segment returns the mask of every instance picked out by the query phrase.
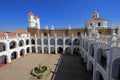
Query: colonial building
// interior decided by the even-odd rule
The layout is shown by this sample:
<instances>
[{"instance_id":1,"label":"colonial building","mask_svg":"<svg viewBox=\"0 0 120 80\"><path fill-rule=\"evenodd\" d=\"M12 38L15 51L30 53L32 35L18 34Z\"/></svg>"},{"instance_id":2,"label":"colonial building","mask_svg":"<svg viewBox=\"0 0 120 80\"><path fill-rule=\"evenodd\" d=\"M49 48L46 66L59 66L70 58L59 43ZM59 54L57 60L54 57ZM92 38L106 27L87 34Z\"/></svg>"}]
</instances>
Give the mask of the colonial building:
<instances>
[{"instance_id":1,"label":"colonial building","mask_svg":"<svg viewBox=\"0 0 120 80\"><path fill-rule=\"evenodd\" d=\"M28 27L28 31L21 30L17 30L12 32L4 32L6 33L1 32L0 35L0 62L1 64L6 63L10 63L20 58L21 57L26 55L30 53L35 53L57 54L72 55L79 54L83 60L84 64L85 64L88 71L92 72L93 76L93 80L120 80L120 33L120 25L118 28L110 27L112 28L107 28L107 20L100 18L99 17L99 13L94 11L92 19L88 20L85 24L85 29L72 29L70 25L69 24L68 29L55 29L54 25L53 27L52 25L51 29L48 29L48 26L45 26L45 29L40 29L40 20L39 16L33 16L35 15L31 12L29 12L28 17L29 26Z\"/></svg>"}]
</instances>

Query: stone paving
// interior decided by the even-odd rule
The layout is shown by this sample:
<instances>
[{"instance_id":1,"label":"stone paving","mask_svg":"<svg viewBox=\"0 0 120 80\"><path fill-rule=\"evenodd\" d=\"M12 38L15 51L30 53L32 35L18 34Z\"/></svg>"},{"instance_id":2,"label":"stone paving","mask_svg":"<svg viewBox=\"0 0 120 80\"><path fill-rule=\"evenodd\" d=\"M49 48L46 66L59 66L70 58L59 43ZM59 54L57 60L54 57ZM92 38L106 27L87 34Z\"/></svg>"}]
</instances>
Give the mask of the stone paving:
<instances>
[{"instance_id":1,"label":"stone paving","mask_svg":"<svg viewBox=\"0 0 120 80\"><path fill-rule=\"evenodd\" d=\"M39 64L43 64L49 66L51 69L51 73L46 77L41 80L92 80L90 75L86 72L85 71L85 70L80 60L80 57L78 56L69 56L57 54L58 55L52 54L30 54L17 60L0 68L0 80L38 80L36 79L30 75L31 70L36 66Z\"/></svg>"},{"instance_id":2,"label":"stone paving","mask_svg":"<svg viewBox=\"0 0 120 80\"><path fill-rule=\"evenodd\" d=\"M60 56L58 53L58 55L46 54L30 54L28 55L23 57L15 61L10 64L8 64L0 68L0 80L33 80L33 78L30 74L31 70L36 66L39 64L43 64L49 66L53 72L56 66L55 63L56 65ZM50 80L52 75L53 75L52 73L47 77L43 79L46 80Z\"/></svg>"}]
</instances>

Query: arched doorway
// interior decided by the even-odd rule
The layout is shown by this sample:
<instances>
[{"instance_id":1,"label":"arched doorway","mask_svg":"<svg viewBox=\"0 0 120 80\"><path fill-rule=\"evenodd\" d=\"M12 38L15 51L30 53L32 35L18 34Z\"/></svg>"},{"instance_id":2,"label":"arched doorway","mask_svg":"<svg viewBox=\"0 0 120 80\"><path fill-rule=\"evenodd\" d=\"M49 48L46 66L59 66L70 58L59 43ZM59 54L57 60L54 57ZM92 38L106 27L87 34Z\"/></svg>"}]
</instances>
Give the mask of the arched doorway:
<instances>
[{"instance_id":1,"label":"arched doorway","mask_svg":"<svg viewBox=\"0 0 120 80\"><path fill-rule=\"evenodd\" d=\"M10 49L12 49L16 48L16 44L18 44L14 41L11 41L9 45Z\"/></svg>"},{"instance_id":2,"label":"arched doorway","mask_svg":"<svg viewBox=\"0 0 120 80\"><path fill-rule=\"evenodd\" d=\"M105 69L106 69L107 63L107 56L105 52L102 48L99 48L97 52L97 62Z\"/></svg>"},{"instance_id":3,"label":"arched doorway","mask_svg":"<svg viewBox=\"0 0 120 80\"><path fill-rule=\"evenodd\" d=\"M89 63L88 69L89 73L93 76L93 64L90 60L89 62L88 65Z\"/></svg>"},{"instance_id":4,"label":"arched doorway","mask_svg":"<svg viewBox=\"0 0 120 80\"><path fill-rule=\"evenodd\" d=\"M94 57L94 44L91 44L89 49L90 53L91 56Z\"/></svg>"},{"instance_id":5,"label":"arched doorway","mask_svg":"<svg viewBox=\"0 0 120 80\"><path fill-rule=\"evenodd\" d=\"M87 52L88 50L88 41L85 42L85 48Z\"/></svg>"},{"instance_id":6,"label":"arched doorway","mask_svg":"<svg viewBox=\"0 0 120 80\"><path fill-rule=\"evenodd\" d=\"M35 45L35 40L33 39L31 39L31 44L34 45Z\"/></svg>"},{"instance_id":7,"label":"arched doorway","mask_svg":"<svg viewBox=\"0 0 120 80\"><path fill-rule=\"evenodd\" d=\"M63 54L63 48L59 47L57 49L57 53L62 54Z\"/></svg>"},{"instance_id":8,"label":"arched doorway","mask_svg":"<svg viewBox=\"0 0 120 80\"><path fill-rule=\"evenodd\" d=\"M37 39L37 44L40 45L41 45L41 40L39 39Z\"/></svg>"},{"instance_id":9,"label":"arched doorway","mask_svg":"<svg viewBox=\"0 0 120 80\"><path fill-rule=\"evenodd\" d=\"M65 42L66 45L71 45L71 39L66 39Z\"/></svg>"},{"instance_id":10,"label":"arched doorway","mask_svg":"<svg viewBox=\"0 0 120 80\"><path fill-rule=\"evenodd\" d=\"M19 47L20 47L24 46L24 42L25 41L21 40L19 42Z\"/></svg>"},{"instance_id":11,"label":"arched doorway","mask_svg":"<svg viewBox=\"0 0 120 80\"><path fill-rule=\"evenodd\" d=\"M48 47L44 47L44 53L48 53Z\"/></svg>"},{"instance_id":12,"label":"arched doorway","mask_svg":"<svg viewBox=\"0 0 120 80\"><path fill-rule=\"evenodd\" d=\"M32 52L35 53L36 51L35 47L33 45L32 50Z\"/></svg>"},{"instance_id":13,"label":"arched doorway","mask_svg":"<svg viewBox=\"0 0 120 80\"><path fill-rule=\"evenodd\" d=\"M112 78L115 80L120 80L120 58L118 58L114 60L112 66Z\"/></svg>"},{"instance_id":14,"label":"arched doorway","mask_svg":"<svg viewBox=\"0 0 120 80\"><path fill-rule=\"evenodd\" d=\"M73 44L74 45L80 45L80 40L78 39L74 39Z\"/></svg>"},{"instance_id":15,"label":"arched doorway","mask_svg":"<svg viewBox=\"0 0 120 80\"><path fill-rule=\"evenodd\" d=\"M55 45L55 40L53 39L50 40L50 45Z\"/></svg>"},{"instance_id":16,"label":"arched doorway","mask_svg":"<svg viewBox=\"0 0 120 80\"><path fill-rule=\"evenodd\" d=\"M88 59L86 54L84 57L84 61L85 67L87 67L87 63Z\"/></svg>"},{"instance_id":17,"label":"arched doorway","mask_svg":"<svg viewBox=\"0 0 120 80\"><path fill-rule=\"evenodd\" d=\"M42 51L41 47L38 47L38 53L42 53Z\"/></svg>"},{"instance_id":18,"label":"arched doorway","mask_svg":"<svg viewBox=\"0 0 120 80\"><path fill-rule=\"evenodd\" d=\"M43 40L44 45L48 45L48 40L46 39Z\"/></svg>"},{"instance_id":19,"label":"arched doorway","mask_svg":"<svg viewBox=\"0 0 120 80\"><path fill-rule=\"evenodd\" d=\"M98 70L96 73L96 80L104 80L103 76L102 75Z\"/></svg>"},{"instance_id":20,"label":"arched doorway","mask_svg":"<svg viewBox=\"0 0 120 80\"><path fill-rule=\"evenodd\" d=\"M11 60L17 59L17 52L13 52L11 55Z\"/></svg>"},{"instance_id":21,"label":"arched doorway","mask_svg":"<svg viewBox=\"0 0 120 80\"><path fill-rule=\"evenodd\" d=\"M6 51L6 44L1 42L0 43L0 52Z\"/></svg>"},{"instance_id":22,"label":"arched doorway","mask_svg":"<svg viewBox=\"0 0 120 80\"><path fill-rule=\"evenodd\" d=\"M68 46L65 50L65 54L70 55L71 53L71 48L69 47Z\"/></svg>"},{"instance_id":23,"label":"arched doorway","mask_svg":"<svg viewBox=\"0 0 120 80\"><path fill-rule=\"evenodd\" d=\"M20 56L24 56L25 54L25 50L23 48L20 52Z\"/></svg>"},{"instance_id":24,"label":"arched doorway","mask_svg":"<svg viewBox=\"0 0 120 80\"><path fill-rule=\"evenodd\" d=\"M26 45L29 45L29 39L26 40Z\"/></svg>"},{"instance_id":25,"label":"arched doorway","mask_svg":"<svg viewBox=\"0 0 120 80\"><path fill-rule=\"evenodd\" d=\"M7 56L6 55L2 55L1 57L0 55L0 65L5 64L7 64Z\"/></svg>"},{"instance_id":26,"label":"arched doorway","mask_svg":"<svg viewBox=\"0 0 120 80\"><path fill-rule=\"evenodd\" d=\"M58 39L57 41L57 45L63 45L63 40L62 39Z\"/></svg>"},{"instance_id":27,"label":"arched doorway","mask_svg":"<svg viewBox=\"0 0 120 80\"><path fill-rule=\"evenodd\" d=\"M53 47L51 47L51 50L50 50L52 54L55 54L55 48Z\"/></svg>"},{"instance_id":28,"label":"arched doorway","mask_svg":"<svg viewBox=\"0 0 120 80\"><path fill-rule=\"evenodd\" d=\"M30 49L29 46L26 50L27 53L30 53Z\"/></svg>"},{"instance_id":29,"label":"arched doorway","mask_svg":"<svg viewBox=\"0 0 120 80\"><path fill-rule=\"evenodd\" d=\"M73 49L73 55L80 55L80 49L77 47Z\"/></svg>"}]
</instances>

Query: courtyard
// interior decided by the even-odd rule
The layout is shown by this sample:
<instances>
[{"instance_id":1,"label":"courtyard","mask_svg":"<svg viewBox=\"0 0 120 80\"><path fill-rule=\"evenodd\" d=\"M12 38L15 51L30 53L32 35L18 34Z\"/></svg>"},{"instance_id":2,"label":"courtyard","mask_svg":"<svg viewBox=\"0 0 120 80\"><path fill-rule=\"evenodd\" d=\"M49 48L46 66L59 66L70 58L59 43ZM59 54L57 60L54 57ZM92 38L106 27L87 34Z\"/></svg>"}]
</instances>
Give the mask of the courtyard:
<instances>
[{"instance_id":1,"label":"courtyard","mask_svg":"<svg viewBox=\"0 0 120 80\"><path fill-rule=\"evenodd\" d=\"M0 80L38 80L34 78L34 77L30 75L32 69L40 64L43 64L49 66L51 69L51 73L46 77L41 80L92 80L92 78L90 74L88 73L87 72L84 67L79 56L62 55L58 54L57 55L53 54L38 54L34 53L36 54L28 54L28 55L16 60L11 63L4 66L0 68Z\"/></svg>"}]
</instances>

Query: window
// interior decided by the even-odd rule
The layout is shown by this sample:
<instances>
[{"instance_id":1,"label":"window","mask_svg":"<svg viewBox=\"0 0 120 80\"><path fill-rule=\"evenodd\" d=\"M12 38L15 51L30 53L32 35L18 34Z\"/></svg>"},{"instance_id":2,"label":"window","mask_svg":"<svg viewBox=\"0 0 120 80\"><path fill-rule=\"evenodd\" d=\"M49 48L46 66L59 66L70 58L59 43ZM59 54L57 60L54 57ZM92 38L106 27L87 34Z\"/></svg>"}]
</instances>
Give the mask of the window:
<instances>
[{"instance_id":1,"label":"window","mask_svg":"<svg viewBox=\"0 0 120 80\"><path fill-rule=\"evenodd\" d=\"M101 25L101 23L98 23L99 28Z\"/></svg>"},{"instance_id":2,"label":"window","mask_svg":"<svg viewBox=\"0 0 120 80\"><path fill-rule=\"evenodd\" d=\"M92 26L92 23L90 23L90 26Z\"/></svg>"}]
</instances>

